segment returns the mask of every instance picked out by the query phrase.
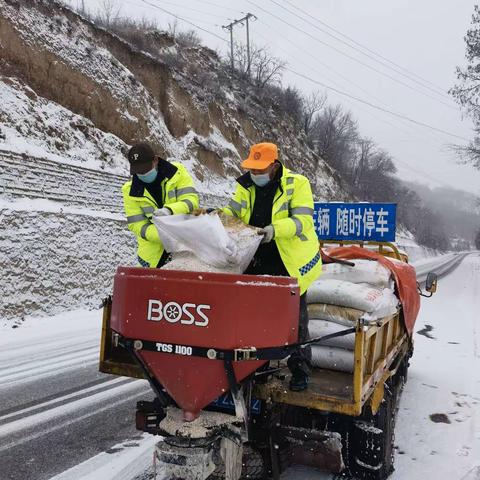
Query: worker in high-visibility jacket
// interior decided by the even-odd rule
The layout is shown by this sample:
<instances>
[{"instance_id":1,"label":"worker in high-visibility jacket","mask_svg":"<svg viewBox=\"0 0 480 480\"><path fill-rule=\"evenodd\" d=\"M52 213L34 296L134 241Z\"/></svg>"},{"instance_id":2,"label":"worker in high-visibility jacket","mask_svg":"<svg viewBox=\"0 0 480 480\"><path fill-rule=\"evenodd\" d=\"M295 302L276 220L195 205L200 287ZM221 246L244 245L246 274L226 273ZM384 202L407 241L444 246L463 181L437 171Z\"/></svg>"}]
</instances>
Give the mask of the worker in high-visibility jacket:
<instances>
[{"instance_id":1,"label":"worker in high-visibility jacket","mask_svg":"<svg viewBox=\"0 0 480 480\"><path fill-rule=\"evenodd\" d=\"M240 165L249 171L237 179L236 190L228 205L223 211L240 219L246 224L261 228L260 232L263 236L262 243L259 247L250 265L244 273L258 275L264 274L295 277L298 281L300 289L299 341L305 341L308 336L308 315L306 301L306 291L309 286L321 273L322 266L318 239L313 224L313 199L310 184L306 177L292 172L279 162L277 145L271 143L259 143L251 147L249 157ZM309 371L305 351L301 349L290 357L288 364L292 373L290 388L297 391L307 388Z\"/></svg>"},{"instance_id":2,"label":"worker in high-visibility jacket","mask_svg":"<svg viewBox=\"0 0 480 480\"><path fill-rule=\"evenodd\" d=\"M169 254L165 251L155 226L152 222L152 217L176 214L187 214L198 208L199 198L192 179L185 167L177 162L169 162L156 155L150 145L146 143L138 143L129 150L128 157L132 179L126 182L122 187L123 198L128 227L136 236L138 245L138 261L140 265L146 267L159 268L167 262Z\"/></svg>"}]
</instances>

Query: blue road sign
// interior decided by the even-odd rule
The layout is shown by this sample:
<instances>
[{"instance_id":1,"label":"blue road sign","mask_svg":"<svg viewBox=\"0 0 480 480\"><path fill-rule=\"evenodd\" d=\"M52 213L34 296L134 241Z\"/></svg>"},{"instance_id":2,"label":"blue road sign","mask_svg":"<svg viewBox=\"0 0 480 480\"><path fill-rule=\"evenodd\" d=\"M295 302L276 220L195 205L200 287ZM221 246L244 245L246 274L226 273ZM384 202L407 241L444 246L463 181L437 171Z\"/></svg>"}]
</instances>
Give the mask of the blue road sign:
<instances>
[{"instance_id":1,"label":"blue road sign","mask_svg":"<svg viewBox=\"0 0 480 480\"><path fill-rule=\"evenodd\" d=\"M328 203L314 202L314 221L315 227L319 240L345 240L378 241L391 242L395 241L396 225L396 204L388 203L338 203L334 202Z\"/></svg>"}]
</instances>

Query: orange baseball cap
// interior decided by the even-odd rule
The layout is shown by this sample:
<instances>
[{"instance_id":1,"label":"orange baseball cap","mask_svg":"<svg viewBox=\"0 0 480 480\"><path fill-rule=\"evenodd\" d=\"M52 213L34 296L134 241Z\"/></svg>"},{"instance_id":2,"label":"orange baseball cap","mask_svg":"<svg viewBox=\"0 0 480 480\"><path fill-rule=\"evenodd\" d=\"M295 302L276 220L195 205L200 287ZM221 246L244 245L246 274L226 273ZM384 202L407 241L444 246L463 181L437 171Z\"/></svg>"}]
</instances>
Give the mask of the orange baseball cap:
<instances>
[{"instance_id":1,"label":"orange baseball cap","mask_svg":"<svg viewBox=\"0 0 480 480\"><path fill-rule=\"evenodd\" d=\"M248 169L260 169L258 170L266 169L270 165L276 160L278 159L278 149L276 145L272 143L259 143L251 146L250 151L248 158L244 160L241 164L242 167Z\"/></svg>"}]
</instances>

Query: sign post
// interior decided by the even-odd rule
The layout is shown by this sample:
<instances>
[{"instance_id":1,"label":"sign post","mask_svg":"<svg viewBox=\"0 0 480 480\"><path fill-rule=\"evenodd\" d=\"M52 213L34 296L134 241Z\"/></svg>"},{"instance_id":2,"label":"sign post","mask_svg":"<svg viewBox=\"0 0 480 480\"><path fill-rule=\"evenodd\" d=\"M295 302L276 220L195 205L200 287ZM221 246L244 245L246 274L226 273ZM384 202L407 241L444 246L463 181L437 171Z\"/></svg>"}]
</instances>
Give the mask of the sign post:
<instances>
[{"instance_id":1,"label":"sign post","mask_svg":"<svg viewBox=\"0 0 480 480\"><path fill-rule=\"evenodd\" d=\"M342 203L332 202L328 203L314 202L314 222L317 235L320 240L347 240L368 241L395 242L396 224L396 204L388 203Z\"/></svg>"}]
</instances>

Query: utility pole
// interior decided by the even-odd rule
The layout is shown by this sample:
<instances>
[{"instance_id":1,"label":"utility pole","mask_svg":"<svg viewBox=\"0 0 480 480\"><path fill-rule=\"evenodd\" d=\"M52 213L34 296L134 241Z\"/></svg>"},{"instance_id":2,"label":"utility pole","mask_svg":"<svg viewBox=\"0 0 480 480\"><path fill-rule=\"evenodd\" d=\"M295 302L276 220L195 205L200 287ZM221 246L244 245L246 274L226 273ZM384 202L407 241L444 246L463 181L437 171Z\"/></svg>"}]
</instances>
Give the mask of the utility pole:
<instances>
[{"instance_id":1,"label":"utility pole","mask_svg":"<svg viewBox=\"0 0 480 480\"><path fill-rule=\"evenodd\" d=\"M230 31L231 55L231 68L233 72L234 66L233 51L234 53L233 44L233 27L238 24L243 26L243 22L247 23L246 24L247 50L247 72L250 77L251 58L250 55L250 46L249 23L249 19L257 19L257 17L251 13L247 13L246 16L238 20L235 20L229 24L221 27Z\"/></svg>"},{"instance_id":2,"label":"utility pole","mask_svg":"<svg viewBox=\"0 0 480 480\"><path fill-rule=\"evenodd\" d=\"M222 26L222 28L230 31L230 37L231 55L231 69L233 73L234 67L233 46L233 24L228 24L230 25Z\"/></svg>"}]
</instances>

